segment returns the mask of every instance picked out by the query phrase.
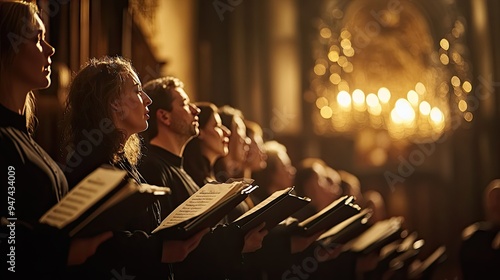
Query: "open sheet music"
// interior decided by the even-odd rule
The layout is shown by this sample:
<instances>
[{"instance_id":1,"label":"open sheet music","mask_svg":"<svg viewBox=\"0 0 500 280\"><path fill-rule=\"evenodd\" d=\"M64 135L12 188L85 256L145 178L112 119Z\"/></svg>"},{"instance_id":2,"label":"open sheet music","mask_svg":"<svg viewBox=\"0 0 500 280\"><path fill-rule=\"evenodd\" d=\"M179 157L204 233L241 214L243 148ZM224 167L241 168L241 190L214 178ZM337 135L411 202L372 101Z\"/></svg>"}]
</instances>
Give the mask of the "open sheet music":
<instances>
[{"instance_id":1,"label":"open sheet music","mask_svg":"<svg viewBox=\"0 0 500 280\"><path fill-rule=\"evenodd\" d=\"M186 239L203 229L213 227L231 210L246 198L257 186L250 185L254 180L243 180L239 181L234 181L230 183L219 183L215 182L206 184L170 213L152 233L160 233L171 239Z\"/></svg>"},{"instance_id":2,"label":"open sheet music","mask_svg":"<svg viewBox=\"0 0 500 280\"><path fill-rule=\"evenodd\" d=\"M46 212L39 220L42 223L48 224L60 229L67 230L70 236L88 236L109 230L121 230L128 218L122 214L124 208L137 207L138 211L144 211L146 207L154 201L157 196L169 194L171 189L165 187L161 187L144 184L139 184L135 180L128 178L126 171L106 165L102 165L87 176L72 189L61 201Z\"/></svg>"}]
</instances>

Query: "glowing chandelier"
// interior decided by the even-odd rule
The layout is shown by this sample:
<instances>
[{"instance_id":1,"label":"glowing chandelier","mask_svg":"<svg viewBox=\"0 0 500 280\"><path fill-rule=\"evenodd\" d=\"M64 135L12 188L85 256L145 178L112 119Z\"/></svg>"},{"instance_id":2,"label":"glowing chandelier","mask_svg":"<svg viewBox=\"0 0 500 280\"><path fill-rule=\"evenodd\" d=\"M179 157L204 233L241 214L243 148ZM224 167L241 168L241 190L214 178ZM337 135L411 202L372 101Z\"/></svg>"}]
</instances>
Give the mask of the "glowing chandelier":
<instances>
[{"instance_id":1,"label":"glowing chandelier","mask_svg":"<svg viewBox=\"0 0 500 280\"><path fill-rule=\"evenodd\" d=\"M306 95L306 99L316 105L313 117L316 131L320 134L335 133L350 133L368 128L387 131L392 139L425 142L435 141L457 121L472 121L473 115L468 109L466 99L473 89L469 77L469 65L466 60L465 33L465 22L449 11L449 7L443 8L448 14L442 17L450 23L447 34L435 35L437 27L430 28L429 21L424 14L421 7L410 1L400 0L356 0L352 1L330 1L316 25L318 32L313 44L314 66L312 70L310 83L311 89Z\"/></svg>"}]
</instances>

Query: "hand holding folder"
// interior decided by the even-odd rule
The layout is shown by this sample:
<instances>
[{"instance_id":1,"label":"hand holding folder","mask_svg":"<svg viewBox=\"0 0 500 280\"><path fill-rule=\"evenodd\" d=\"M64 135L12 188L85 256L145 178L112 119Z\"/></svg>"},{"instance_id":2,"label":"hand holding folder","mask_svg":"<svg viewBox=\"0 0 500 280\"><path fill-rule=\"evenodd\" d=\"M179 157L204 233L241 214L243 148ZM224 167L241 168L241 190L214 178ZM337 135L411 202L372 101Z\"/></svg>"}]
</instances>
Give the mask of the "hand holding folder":
<instances>
[{"instance_id":1,"label":"hand holding folder","mask_svg":"<svg viewBox=\"0 0 500 280\"><path fill-rule=\"evenodd\" d=\"M167 239L187 239L201 230L215 226L226 214L244 200L257 186L252 185L253 180L236 180L229 183L224 183L212 182L208 183L191 196L168 215L157 228L152 231L153 234L161 234Z\"/></svg>"},{"instance_id":2,"label":"hand holding folder","mask_svg":"<svg viewBox=\"0 0 500 280\"><path fill-rule=\"evenodd\" d=\"M71 190L59 203L55 205L40 218L39 222L50 225L68 232L69 236L82 237L86 237L107 231L118 230L130 230L125 228L130 217L123 214L129 207L134 207L139 211L143 211L150 205L160 196L171 194L169 187L161 187L145 184L140 184L128 177L127 172L108 165L103 165L88 175Z\"/></svg>"}]
</instances>

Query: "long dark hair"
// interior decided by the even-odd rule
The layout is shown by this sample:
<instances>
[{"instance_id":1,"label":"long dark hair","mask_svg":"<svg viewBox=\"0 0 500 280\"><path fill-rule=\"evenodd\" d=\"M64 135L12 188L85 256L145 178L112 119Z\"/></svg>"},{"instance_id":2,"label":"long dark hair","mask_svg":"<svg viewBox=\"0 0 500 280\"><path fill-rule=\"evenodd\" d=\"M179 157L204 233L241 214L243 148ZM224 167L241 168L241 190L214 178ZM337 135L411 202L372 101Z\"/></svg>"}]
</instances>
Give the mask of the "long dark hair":
<instances>
[{"instance_id":1,"label":"long dark hair","mask_svg":"<svg viewBox=\"0 0 500 280\"><path fill-rule=\"evenodd\" d=\"M65 143L74 149L78 148L78 144L88 140L89 134L100 132L102 139L98 145L98 151L113 163L119 162L122 153L131 164L136 165L141 155L141 145L139 135L134 133L127 140L125 132L118 130L113 124L113 113L111 104L120 98L123 86L129 75L136 72L130 61L121 57L110 57L106 56L99 59L93 58L81 68L72 81L68 95L65 114Z\"/></svg>"},{"instance_id":2,"label":"long dark hair","mask_svg":"<svg viewBox=\"0 0 500 280\"><path fill-rule=\"evenodd\" d=\"M21 42L26 39L26 36L30 36L32 34L27 34L26 25L29 21L34 27L36 23L35 15L39 13L39 10L36 4L30 2L20 1L0 1L0 84L6 84L10 82L3 79L3 74L10 70L14 58L18 50L18 46L13 40ZM34 111L35 109L34 100L35 100L33 92L31 90L26 97L24 108L24 112L26 119L26 124L28 132L32 135L36 120Z\"/></svg>"}]
</instances>

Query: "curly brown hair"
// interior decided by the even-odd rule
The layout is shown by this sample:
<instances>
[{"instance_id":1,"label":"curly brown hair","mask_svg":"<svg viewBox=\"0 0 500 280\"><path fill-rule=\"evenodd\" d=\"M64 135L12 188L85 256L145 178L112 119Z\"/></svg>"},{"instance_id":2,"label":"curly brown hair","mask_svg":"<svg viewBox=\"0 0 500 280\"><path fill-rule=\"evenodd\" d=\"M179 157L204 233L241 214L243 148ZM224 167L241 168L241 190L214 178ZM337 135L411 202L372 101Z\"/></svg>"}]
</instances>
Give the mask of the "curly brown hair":
<instances>
[{"instance_id":1,"label":"curly brown hair","mask_svg":"<svg viewBox=\"0 0 500 280\"><path fill-rule=\"evenodd\" d=\"M106 56L99 59L93 58L83 66L73 79L70 87L66 104L65 117L65 141L73 150L77 148L79 143L86 140L90 131L96 129L102 131L102 140L99 151L106 153L106 158L115 163L120 159L122 152L129 162L136 165L141 157L141 149L140 138L138 134L133 134L126 140L126 133L117 129L113 124L113 113L111 104L121 96L122 92L122 88L127 78L136 71L129 60L121 57L110 57ZM111 131L103 131L104 127L112 126Z\"/></svg>"}]
</instances>

